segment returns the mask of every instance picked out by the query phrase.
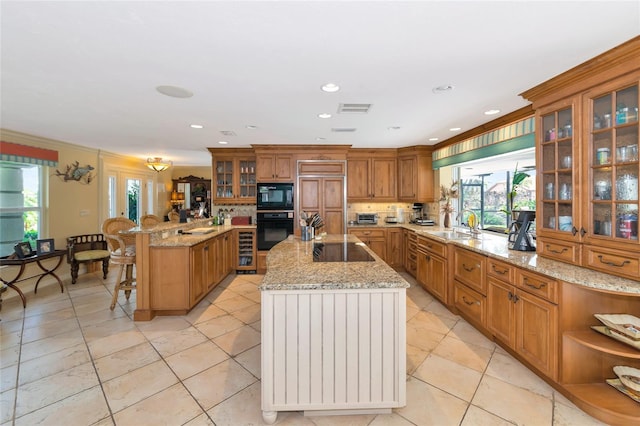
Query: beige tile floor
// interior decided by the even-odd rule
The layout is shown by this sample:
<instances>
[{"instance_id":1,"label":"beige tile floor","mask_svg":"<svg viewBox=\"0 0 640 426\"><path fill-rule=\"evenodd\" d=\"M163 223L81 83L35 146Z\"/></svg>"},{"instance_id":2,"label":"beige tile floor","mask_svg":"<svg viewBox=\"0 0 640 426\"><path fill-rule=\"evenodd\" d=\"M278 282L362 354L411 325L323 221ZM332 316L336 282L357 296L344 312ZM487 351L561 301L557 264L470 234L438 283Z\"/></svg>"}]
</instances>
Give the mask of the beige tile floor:
<instances>
[{"instance_id":1,"label":"beige tile floor","mask_svg":"<svg viewBox=\"0 0 640 426\"><path fill-rule=\"evenodd\" d=\"M122 294L115 310L109 311L112 282L116 274L112 271L106 282L97 274L84 274L76 285L65 284L65 294L55 285L42 286L37 295L30 293L26 310L8 289L0 314L1 346L0 425L214 425L262 425L260 407L260 312L259 275L231 275L186 316L157 318L149 322L132 322L135 293L128 303ZM406 276L413 286L407 293L407 405L389 415L330 417L304 417L300 412L280 413L277 424L290 425L589 425L601 424L582 412L509 355L431 297Z\"/></svg>"}]
</instances>

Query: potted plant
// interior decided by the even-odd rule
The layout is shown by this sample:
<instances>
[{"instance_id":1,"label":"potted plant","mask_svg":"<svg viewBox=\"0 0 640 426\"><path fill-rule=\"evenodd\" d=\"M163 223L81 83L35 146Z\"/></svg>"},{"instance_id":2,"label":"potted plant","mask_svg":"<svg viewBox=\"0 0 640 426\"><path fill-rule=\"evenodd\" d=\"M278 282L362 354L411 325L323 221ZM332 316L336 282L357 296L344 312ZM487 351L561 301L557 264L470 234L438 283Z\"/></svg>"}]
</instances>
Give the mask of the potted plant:
<instances>
[{"instance_id":1,"label":"potted plant","mask_svg":"<svg viewBox=\"0 0 640 426\"><path fill-rule=\"evenodd\" d=\"M522 171L518 171L518 165L517 163L512 176L511 186L511 190L507 194L507 199L506 208L501 210L504 212L514 220L517 218L514 216L515 206L515 198L523 182L526 178L530 176L528 173Z\"/></svg>"},{"instance_id":2,"label":"potted plant","mask_svg":"<svg viewBox=\"0 0 640 426\"><path fill-rule=\"evenodd\" d=\"M451 215L454 211L454 208L450 200L458 198L458 182L454 181L448 189L443 185L441 185L440 190L441 196L440 201L444 203L441 208L441 212L443 213L444 217L443 223L445 228L451 227Z\"/></svg>"}]
</instances>

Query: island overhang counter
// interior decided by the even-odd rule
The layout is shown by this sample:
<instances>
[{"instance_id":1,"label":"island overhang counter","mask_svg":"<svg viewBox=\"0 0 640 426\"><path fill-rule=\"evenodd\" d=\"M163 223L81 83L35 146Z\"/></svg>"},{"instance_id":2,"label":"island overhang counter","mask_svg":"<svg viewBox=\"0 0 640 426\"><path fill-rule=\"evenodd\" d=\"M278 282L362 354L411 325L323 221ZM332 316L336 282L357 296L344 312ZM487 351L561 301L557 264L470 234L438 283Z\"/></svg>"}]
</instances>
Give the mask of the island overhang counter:
<instances>
[{"instance_id":1,"label":"island overhang counter","mask_svg":"<svg viewBox=\"0 0 640 426\"><path fill-rule=\"evenodd\" d=\"M353 235L327 235L320 240L302 241L297 237L292 236L273 247L267 257L267 272L261 284L261 342L262 409L264 421L270 424L276 421L277 411L304 411L306 415L389 413L392 409L406 405L406 289L410 284ZM318 256L319 251L331 245L348 247L355 244L371 256L370 261L354 260L345 254L343 260Z\"/></svg>"}]
</instances>

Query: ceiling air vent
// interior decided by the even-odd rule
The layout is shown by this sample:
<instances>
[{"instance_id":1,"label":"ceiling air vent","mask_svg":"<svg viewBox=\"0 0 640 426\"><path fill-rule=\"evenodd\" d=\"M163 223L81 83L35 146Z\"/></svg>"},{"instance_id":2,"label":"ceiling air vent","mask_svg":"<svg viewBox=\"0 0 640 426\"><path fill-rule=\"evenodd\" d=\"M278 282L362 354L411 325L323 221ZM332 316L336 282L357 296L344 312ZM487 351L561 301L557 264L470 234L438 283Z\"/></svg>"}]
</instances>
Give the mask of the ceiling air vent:
<instances>
[{"instance_id":1,"label":"ceiling air vent","mask_svg":"<svg viewBox=\"0 0 640 426\"><path fill-rule=\"evenodd\" d=\"M344 113L355 114L367 114L369 111L372 105L370 104L345 103L344 103L343 104L339 104L338 111L340 114Z\"/></svg>"},{"instance_id":2,"label":"ceiling air vent","mask_svg":"<svg viewBox=\"0 0 640 426\"><path fill-rule=\"evenodd\" d=\"M220 133L226 136L236 136L236 133L233 131L227 130L224 130L220 131Z\"/></svg>"},{"instance_id":3,"label":"ceiling air vent","mask_svg":"<svg viewBox=\"0 0 640 426\"><path fill-rule=\"evenodd\" d=\"M356 128L331 128L332 133L333 132L340 133L356 132Z\"/></svg>"}]
</instances>

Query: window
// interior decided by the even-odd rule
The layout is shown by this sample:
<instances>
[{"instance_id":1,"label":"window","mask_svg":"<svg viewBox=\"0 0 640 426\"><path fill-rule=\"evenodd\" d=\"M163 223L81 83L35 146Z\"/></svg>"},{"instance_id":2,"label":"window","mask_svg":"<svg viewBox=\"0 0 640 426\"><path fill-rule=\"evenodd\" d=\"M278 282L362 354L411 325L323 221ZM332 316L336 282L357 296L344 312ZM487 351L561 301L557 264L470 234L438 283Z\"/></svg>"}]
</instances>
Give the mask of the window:
<instances>
[{"instance_id":1,"label":"window","mask_svg":"<svg viewBox=\"0 0 640 426\"><path fill-rule=\"evenodd\" d=\"M35 251L35 241L42 235L43 211L42 192L43 182L42 178L44 166L32 164L7 161L0 161L0 255L5 256L14 253L13 246L17 243L23 241L29 242Z\"/></svg>"},{"instance_id":2,"label":"window","mask_svg":"<svg viewBox=\"0 0 640 426\"><path fill-rule=\"evenodd\" d=\"M526 210L536 210L536 198L535 183L536 179L534 151L529 149L505 155L476 161L459 165L460 186L459 211L463 213L460 219L460 223L466 223L470 211L476 213L480 220L479 226L483 229L503 232L511 224L511 218L507 216L507 195L511 190L511 181L517 164L519 171L525 171L529 176L520 185L514 203L515 209Z\"/></svg>"}]
</instances>

